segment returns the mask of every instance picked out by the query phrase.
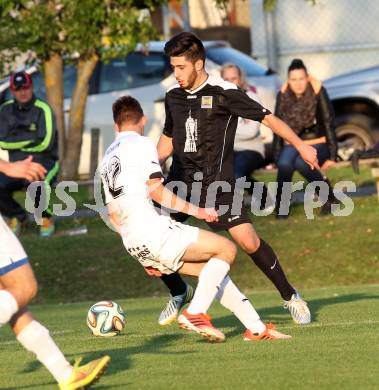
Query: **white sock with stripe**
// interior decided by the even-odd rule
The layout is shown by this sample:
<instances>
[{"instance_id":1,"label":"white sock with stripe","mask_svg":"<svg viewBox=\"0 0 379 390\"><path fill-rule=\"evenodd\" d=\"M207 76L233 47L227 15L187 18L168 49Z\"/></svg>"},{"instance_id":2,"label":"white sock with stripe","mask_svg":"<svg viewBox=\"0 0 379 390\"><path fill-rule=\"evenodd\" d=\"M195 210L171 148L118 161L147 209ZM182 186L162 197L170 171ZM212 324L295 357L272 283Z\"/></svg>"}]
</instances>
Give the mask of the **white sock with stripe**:
<instances>
[{"instance_id":1,"label":"white sock with stripe","mask_svg":"<svg viewBox=\"0 0 379 390\"><path fill-rule=\"evenodd\" d=\"M259 315L246 297L241 292L233 282L228 275L227 275L222 282L219 290L215 298L226 308L235 314L235 315L247 329L254 333L262 333L265 329L265 325L260 319Z\"/></svg>"},{"instance_id":2,"label":"white sock with stripe","mask_svg":"<svg viewBox=\"0 0 379 390\"><path fill-rule=\"evenodd\" d=\"M19 309L16 299L14 298L12 294L5 290L0 290L0 328L4 325L9 322L12 317Z\"/></svg>"},{"instance_id":3,"label":"white sock with stripe","mask_svg":"<svg viewBox=\"0 0 379 390\"><path fill-rule=\"evenodd\" d=\"M221 283L229 271L230 265L226 262L220 259L215 258L211 258L203 268L199 275L197 287L192 300L187 310L188 314L193 314L206 313L215 297L218 289Z\"/></svg>"},{"instance_id":4,"label":"white sock with stripe","mask_svg":"<svg viewBox=\"0 0 379 390\"><path fill-rule=\"evenodd\" d=\"M51 373L58 383L68 380L71 374L73 369L51 337L48 330L37 321L33 320L17 335L17 340L29 351L35 354L37 358L48 370Z\"/></svg>"}]
</instances>

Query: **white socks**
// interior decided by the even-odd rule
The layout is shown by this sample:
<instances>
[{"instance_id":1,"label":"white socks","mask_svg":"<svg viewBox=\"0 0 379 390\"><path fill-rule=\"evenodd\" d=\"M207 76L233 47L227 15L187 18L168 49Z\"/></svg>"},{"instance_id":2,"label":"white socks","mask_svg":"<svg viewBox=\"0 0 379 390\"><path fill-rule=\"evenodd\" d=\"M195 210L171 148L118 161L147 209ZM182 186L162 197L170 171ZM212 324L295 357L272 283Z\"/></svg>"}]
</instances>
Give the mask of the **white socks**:
<instances>
[{"instance_id":1,"label":"white socks","mask_svg":"<svg viewBox=\"0 0 379 390\"><path fill-rule=\"evenodd\" d=\"M35 354L37 358L48 370L54 377L58 383L68 380L71 374L73 369L51 337L48 330L37 321L33 320L18 334L17 339L27 350Z\"/></svg>"},{"instance_id":2,"label":"white socks","mask_svg":"<svg viewBox=\"0 0 379 390\"><path fill-rule=\"evenodd\" d=\"M9 322L12 316L19 310L17 302L15 299L12 294L5 290L0 290L0 328L4 325Z\"/></svg>"},{"instance_id":3,"label":"white socks","mask_svg":"<svg viewBox=\"0 0 379 390\"><path fill-rule=\"evenodd\" d=\"M229 271L230 265L226 262L220 259L215 258L211 258L203 268L198 278L198 284L193 298L187 310L188 314L193 314L206 313L215 297L219 286Z\"/></svg>"},{"instance_id":4,"label":"white socks","mask_svg":"<svg viewBox=\"0 0 379 390\"><path fill-rule=\"evenodd\" d=\"M219 290L215 298L226 308L233 312L236 316L247 329L254 333L262 333L266 328L264 324L260 319L259 315L246 297L240 291L232 281L229 276L226 276L222 282Z\"/></svg>"}]
</instances>

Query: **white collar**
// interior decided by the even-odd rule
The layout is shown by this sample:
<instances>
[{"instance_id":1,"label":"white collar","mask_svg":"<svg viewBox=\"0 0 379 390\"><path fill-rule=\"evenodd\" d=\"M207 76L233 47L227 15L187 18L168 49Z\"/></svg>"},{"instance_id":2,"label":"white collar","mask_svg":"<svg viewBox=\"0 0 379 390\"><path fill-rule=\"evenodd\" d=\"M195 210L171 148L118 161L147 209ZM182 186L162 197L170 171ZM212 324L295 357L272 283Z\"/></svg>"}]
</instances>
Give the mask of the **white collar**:
<instances>
[{"instance_id":1,"label":"white collar","mask_svg":"<svg viewBox=\"0 0 379 390\"><path fill-rule=\"evenodd\" d=\"M212 76L208 74L208 76L206 80L199 86L194 90L188 90L186 89L185 91L190 94L193 94L199 91L207 85L212 77Z\"/></svg>"},{"instance_id":2,"label":"white collar","mask_svg":"<svg viewBox=\"0 0 379 390\"><path fill-rule=\"evenodd\" d=\"M127 131L117 132L116 137L116 139L118 139L122 138L126 136L133 135L142 136L136 131L129 130Z\"/></svg>"}]
</instances>

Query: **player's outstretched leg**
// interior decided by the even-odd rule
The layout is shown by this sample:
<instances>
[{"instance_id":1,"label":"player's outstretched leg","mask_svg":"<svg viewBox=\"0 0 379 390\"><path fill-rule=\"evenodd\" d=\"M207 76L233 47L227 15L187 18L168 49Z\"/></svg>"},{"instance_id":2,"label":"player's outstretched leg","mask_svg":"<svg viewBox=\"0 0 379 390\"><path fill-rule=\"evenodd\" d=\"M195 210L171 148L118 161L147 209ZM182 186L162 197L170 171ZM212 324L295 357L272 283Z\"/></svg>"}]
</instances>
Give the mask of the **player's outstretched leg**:
<instances>
[{"instance_id":1,"label":"player's outstretched leg","mask_svg":"<svg viewBox=\"0 0 379 390\"><path fill-rule=\"evenodd\" d=\"M8 321L17 339L24 348L34 354L38 360L42 363L55 379L61 389L70 390L86 388L89 384L94 383L103 373L110 360L108 356L93 361L83 366L71 366L50 335L48 329L34 319L31 314L26 308L18 308L23 304L27 304L30 297L34 296L36 289L36 283L31 268L29 264L26 264L0 277L0 288L4 288L0 291L0 307L9 307L5 312L15 311ZM6 319L0 315L2 325Z\"/></svg>"},{"instance_id":2,"label":"player's outstretched leg","mask_svg":"<svg viewBox=\"0 0 379 390\"><path fill-rule=\"evenodd\" d=\"M301 297L295 289L289 282L272 247L262 239L259 238L250 222L235 226L228 230L231 235L238 245L247 253L262 272L268 277L278 290L284 301L284 307L289 309L291 315L295 323L300 324L307 324L311 322L311 314L306 302Z\"/></svg>"},{"instance_id":3,"label":"player's outstretched leg","mask_svg":"<svg viewBox=\"0 0 379 390\"><path fill-rule=\"evenodd\" d=\"M224 334L213 326L207 312L217 293L219 287L227 274L236 255L236 247L232 242L223 237L207 231L200 230L197 242L189 245L182 258L184 263L179 272L183 274L194 276L198 276L198 284L192 300L188 308L178 318L179 327L198 333L212 341L223 341L225 338Z\"/></svg>"},{"instance_id":4,"label":"player's outstretched leg","mask_svg":"<svg viewBox=\"0 0 379 390\"><path fill-rule=\"evenodd\" d=\"M288 339L292 337L275 330L275 327L271 324L264 324L261 320L259 315L248 299L241 292L233 282L227 275L221 284L218 292L216 298L220 303L222 305L233 313L246 328L244 335L244 341L253 341L271 339Z\"/></svg>"},{"instance_id":5,"label":"player's outstretched leg","mask_svg":"<svg viewBox=\"0 0 379 390\"><path fill-rule=\"evenodd\" d=\"M105 371L110 361L110 356L103 356L103 357L93 360L83 365L79 365L82 359L77 360L73 368L71 376L66 381L59 383L59 388L62 390L69 390L84 389L88 387L98 381Z\"/></svg>"},{"instance_id":6,"label":"player's outstretched leg","mask_svg":"<svg viewBox=\"0 0 379 390\"><path fill-rule=\"evenodd\" d=\"M80 376L76 375L78 369L71 366L51 337L48 330L38 322L34 320L25 307L37 293L37 283L26 255L20 243L5 224L0 215L0 229L3 229L0 238L0 327L9 323L19 342L29 351L35 354L38 360L46 367L63 389L80 389L95 381L104 370L109 358L103 359L90 366L85 365L85 370L81 370Z\"/></svg>"}]
</instances>

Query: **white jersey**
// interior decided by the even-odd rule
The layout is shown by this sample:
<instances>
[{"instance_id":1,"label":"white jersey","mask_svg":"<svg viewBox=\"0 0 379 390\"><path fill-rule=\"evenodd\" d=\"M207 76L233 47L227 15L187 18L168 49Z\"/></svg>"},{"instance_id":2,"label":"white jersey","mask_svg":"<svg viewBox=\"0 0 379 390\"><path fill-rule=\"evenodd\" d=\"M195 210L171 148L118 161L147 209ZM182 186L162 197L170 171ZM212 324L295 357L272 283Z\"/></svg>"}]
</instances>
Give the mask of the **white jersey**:
<instances>
[{"instance_id":1,"label":"white jersey","mask_svg":"<svg viewBox=\"0 0 379 390\"><path fill-rule=\"evenodd\" d=\"M125 131L117 134L116 140L110 145L106 152L101 164L101 175L107 204L111 202L119 212L123 229L135 228L141 225L145 221L158 218L159 214L154 208L151 200L148 195L147 180L155 178L163 178L163 176L159 162L156 147L151 139L140 135L136 132L132 131Z\"/></svg>"},{"instance_id":2,"label":"white jersey","mask_svg":"<svg viewBox=\"0 0 379 390\"><path fill-rule=\"evenodd\" d=\"M190 244L197 241L200 229L175 222L171 218L161 215L156 211L148 194L147 180L157 178L163 178L156 148L152 140L135 132L127 131L118 134L116 140L107 150L101 164L101 174L106 200L119 215L121 224L120 233L125 247L129 253L145 267L154 267L167 274L177 271L183 264L181 259L185 251Z\"/></svg>"},{"instance_id":3,"label":"white jersey","mask_svg":"<svg viewBox=\"0 0 379 390\"><path fill-rule=\"evenodd\" d=\"M0 213L0 276L1 276L29 262L26 254L21 244L17 238L12 232L7 225Z\"/></svg>"}]
</instances>

